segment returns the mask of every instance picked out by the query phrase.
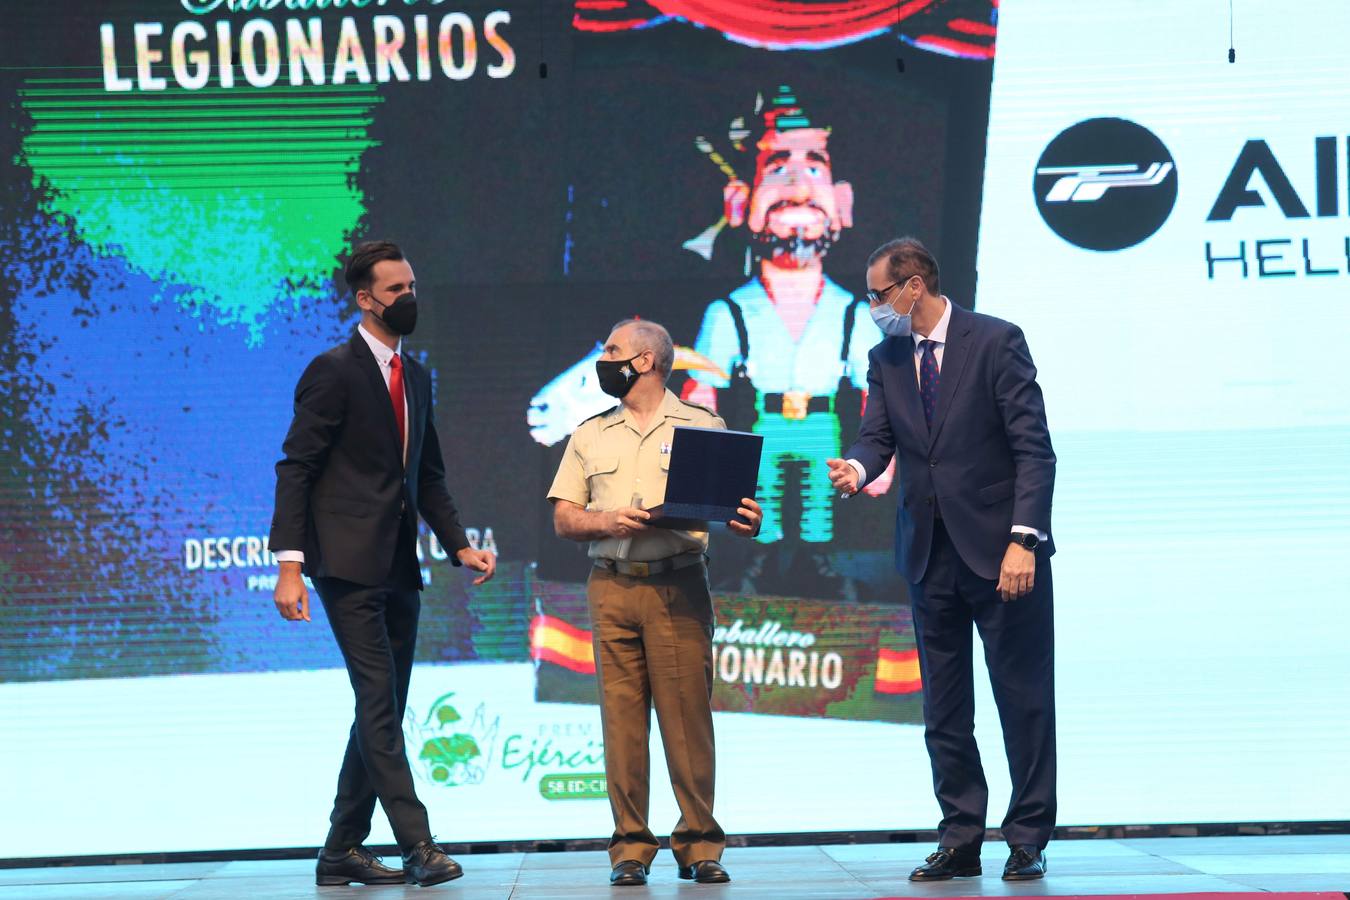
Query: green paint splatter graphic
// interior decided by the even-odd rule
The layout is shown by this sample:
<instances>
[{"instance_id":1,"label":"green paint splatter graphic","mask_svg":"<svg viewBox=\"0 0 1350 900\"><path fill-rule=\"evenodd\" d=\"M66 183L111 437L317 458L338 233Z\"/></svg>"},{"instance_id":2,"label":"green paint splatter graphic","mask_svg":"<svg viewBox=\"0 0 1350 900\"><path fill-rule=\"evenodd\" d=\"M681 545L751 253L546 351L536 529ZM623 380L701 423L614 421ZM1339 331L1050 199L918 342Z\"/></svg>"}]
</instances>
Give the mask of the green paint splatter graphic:
<instances>
[{"instance_id":1,"label":"green paint splatter graphic","mask_svg":"<svg viewBox=\"0 0 1350 900\"><path fill-rule=\"evenodd\" d=\"M219 323L246 325L252 342L260 342L266 312L294 286L329 278L365 210L355 178L362 153L377 144L366 135L379 98L375 86L316 86L299 88L170 90L150 95L108 95L97 80L33 79L20 91L21 102L34 123L22 149L37 181L45 178L53 190L56 210L73 216L82 238L101 252L125 258L130 266L158 280L193 287L177 300Z\"/></svg>"}]
</instances>

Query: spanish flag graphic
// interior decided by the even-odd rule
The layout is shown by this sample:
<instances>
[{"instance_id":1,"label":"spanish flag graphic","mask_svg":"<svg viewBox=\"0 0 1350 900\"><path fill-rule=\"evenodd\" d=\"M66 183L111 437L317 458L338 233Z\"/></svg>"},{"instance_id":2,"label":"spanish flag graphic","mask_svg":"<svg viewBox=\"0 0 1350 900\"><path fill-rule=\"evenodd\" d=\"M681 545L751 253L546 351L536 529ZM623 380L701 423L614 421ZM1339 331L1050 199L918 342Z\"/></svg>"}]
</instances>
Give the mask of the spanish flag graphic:
<instances>
[{"instance_id":1,"label":"spanish flag graphic","mask_svg":"<svg viewBox=\"0 0 1350 900\"><path fill-rule=\"evenodd\" d=\"M530 635L531 658L536 661L550 663L580 674L595 675L595 663L591 632L577 628L558 618L540 613L531 620Z\"/></svg>"},{"instance_id":2,"label":"spanish flag graphic","mask_svg":"<svg viewBox=\"0 0 1350 900\"><path fill-rule=\"evenodd\" d=\"M915 693L921 690L922 685L917 650L898 651L884 648L879 648L875 680L875 689L877 693L894 695Z\"/></svg>"}]
</instances>

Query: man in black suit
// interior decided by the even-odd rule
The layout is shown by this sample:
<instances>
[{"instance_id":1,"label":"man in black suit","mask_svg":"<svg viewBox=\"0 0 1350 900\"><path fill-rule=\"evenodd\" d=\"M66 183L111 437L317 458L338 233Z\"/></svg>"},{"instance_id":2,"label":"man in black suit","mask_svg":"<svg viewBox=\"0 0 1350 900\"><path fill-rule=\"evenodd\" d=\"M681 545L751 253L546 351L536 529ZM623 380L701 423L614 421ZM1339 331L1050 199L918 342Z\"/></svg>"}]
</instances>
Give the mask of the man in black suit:
<instances>
[{"instance_id":1,"label":"man in black suit","mask_svg":"<svg viewBox=\"0 0 1350 900\"><path fill-rule=\"evenodd\" d=\"M402 353L402 336L411 333L417 319L413 270L397 246L387 241L359 244L346 266L345 277L361 310L361 322L351 340L313 359L295 390L294 415L278 465L275 510L268 544L281 563L274 601L284 619L309 621L309 599L301 574L309 575L319 594L348 669L356 700L356 713L340 774L329 834L319 855L315 878L319 885L413 883L429 886L459 877L463 870L432 839L426 809L417 798L404 745L402 724L414 656L422 583L415 547L419 512L456 564L480 571L475 585L490 579L496 567L493 554L469 545L446 483L444 463L432 413L430 376L418 362ZM403 853L404 871L386 867L363 846L378 797Z\"/></svg>"},{"instance_id":2,"label":"man in black suit","mask_svg":"<svg viewBox=\"0 0 1350 900\"><path fill-rule=\"evenodd\" d=\"M829 460L833 485L847 496L883 472L894 455L901 487L895 543L897 568L909 580L923 686L925 733L942 818L938 850L910 875L916 882L979 875L988 791L973 731L972 624L980 633L1002 726L1012 781L1012 797L1001 829L1011 851L1002 876L1008 881L1042 878L1047 867L1044 852L1056 822L1056 771L1050 518L1056 464L1034 366L1021 330L1008 322L962 309L940 294L938 263L919 241L908 237L885 244L872 254L866 273L872 316L887 337L870 351L867 404L858 438L844 458Z\"/></svg>"}]
</instances>

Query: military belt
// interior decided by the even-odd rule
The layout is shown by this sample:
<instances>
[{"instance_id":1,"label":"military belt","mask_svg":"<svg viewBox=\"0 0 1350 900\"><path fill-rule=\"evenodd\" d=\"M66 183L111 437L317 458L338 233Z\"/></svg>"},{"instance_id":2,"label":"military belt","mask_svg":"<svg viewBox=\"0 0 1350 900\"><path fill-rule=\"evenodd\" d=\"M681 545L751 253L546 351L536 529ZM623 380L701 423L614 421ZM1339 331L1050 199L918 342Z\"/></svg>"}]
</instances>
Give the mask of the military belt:
<instances>
[{"instance_id":1,"label":"military belt","mask_svg":"<svg viewBox=\"0 0 1350 900\"><path fill-rule=\"evenodd\" d=\"M644 578L682 569L702 562L705 558L703 551L692 551L678 555L651 561L616 560L597 556L593 561L594 567L626 576Z\"/></svg>"}]
</instances>

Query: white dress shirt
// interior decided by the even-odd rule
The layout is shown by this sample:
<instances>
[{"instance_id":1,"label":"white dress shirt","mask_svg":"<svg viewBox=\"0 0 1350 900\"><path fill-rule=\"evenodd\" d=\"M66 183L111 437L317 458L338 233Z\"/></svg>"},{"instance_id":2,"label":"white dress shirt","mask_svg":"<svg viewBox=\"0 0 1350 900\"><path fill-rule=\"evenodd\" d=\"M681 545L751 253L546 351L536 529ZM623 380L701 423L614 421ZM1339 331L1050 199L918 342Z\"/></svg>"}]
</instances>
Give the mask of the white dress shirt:
<instances>
[{"instance_id":1,"label":"white dress shirt","mask_svg":"<svg viewBox=\"0 0 1350 900\"><path fill-rule=\"evenodd\" d=\"M952 304L944 294L941 298L944 304L943 312L938 321L929 334L911 333L914 344L914 365L917 379L921 379L921 366L923 353L922 342L929 339L935 343L933 350L940 374L943 361L946 340L951 318ZM1034 533L1042 543L1049 538L1045 533L1026 525L1013 525L1010 531L1020 533ZM846 460L857 472L859 486L867 482L866 471L860 462L854 459Z\"/></svg>"},{"instance_id":2,"label":"white dress shirt","mask_svg":"<svg viewBox=\"0 0 1350 900\"><path fill-rule=\"evenodd\" d=\"M358 332L368 345L378 365L387 391L391 380L391 358L401 352L401 337L396 348L391 349L362 326L358 326ZM278 562L298 562L303 564L305 554L299 550L282 550L275 553ZM409 422L409 414L405 374L404 405L404 417L403 444L404 462L406 466Z\"/></svg>"}]
</instances>

